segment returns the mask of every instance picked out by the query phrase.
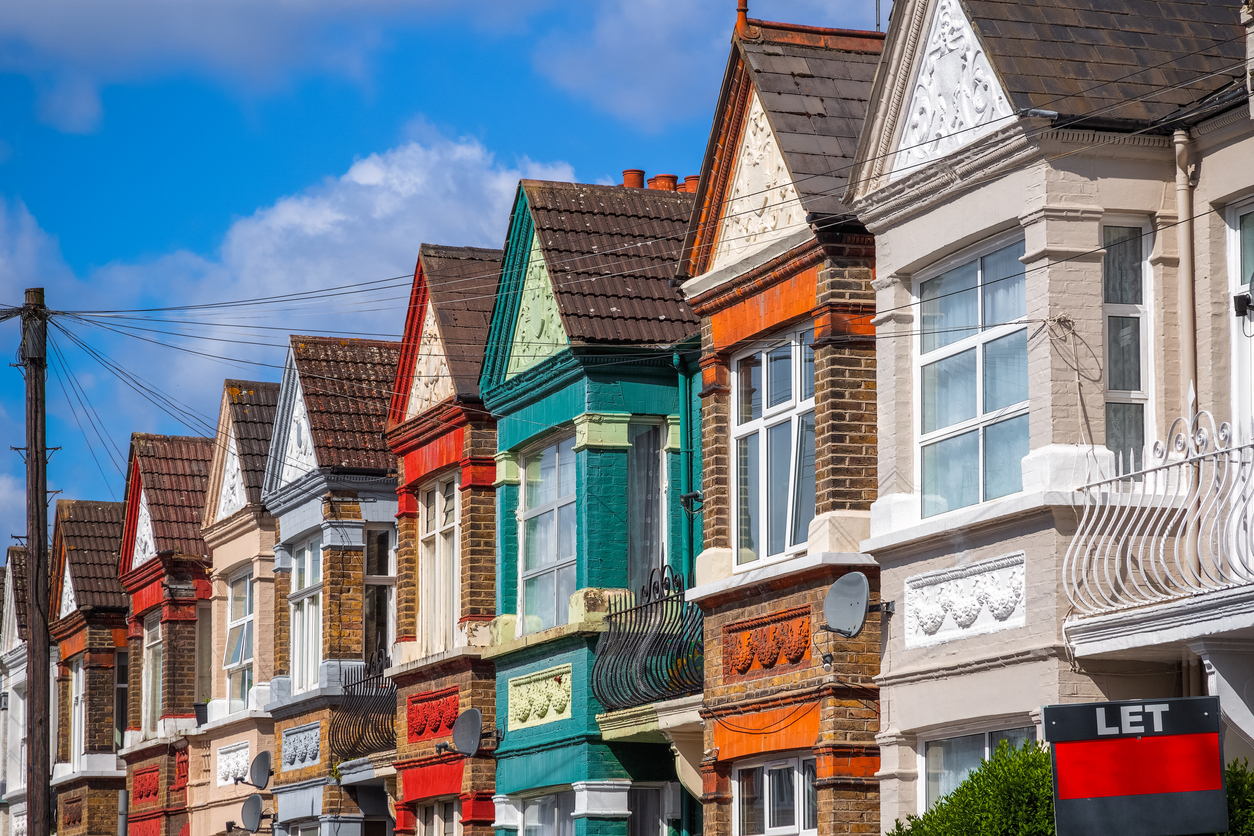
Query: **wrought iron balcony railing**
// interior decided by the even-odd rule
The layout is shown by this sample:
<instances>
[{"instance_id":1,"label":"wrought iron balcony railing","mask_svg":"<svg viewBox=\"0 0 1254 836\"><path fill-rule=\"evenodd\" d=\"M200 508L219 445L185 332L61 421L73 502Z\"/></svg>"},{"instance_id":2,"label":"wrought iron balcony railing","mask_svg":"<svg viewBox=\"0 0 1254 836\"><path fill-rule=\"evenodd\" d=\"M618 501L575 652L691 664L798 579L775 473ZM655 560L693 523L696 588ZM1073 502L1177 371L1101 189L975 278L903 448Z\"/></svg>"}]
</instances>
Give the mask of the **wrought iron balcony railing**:
<instances>
[{"instance_id":1,"label":"wrought iron balcony railing","mask_svg":"<svg viewBox=\"0 0 1254 836\"><path fill-rule=\"evenodd\" d=\"M592 693L605 708L613 711L698 693L704 686L703 618L700 609L684 600L685 585L681 576L666 567L652 573L635 604L627 595L617 604L612 602L605 620L607 628L598 641L591 677Z\"/></svg>"},{"instance_id":2,"label":"wrought iron balcony railing","mask_svg":"<svg viewBox=\"0 0 1254 836\"><path fill-rule=\"evenodd\" d=\"M344 681L342 702L332 713L328 734L329 748L340 761L347 761L395 749L396 745L395 722L397 689L394 681L383 675L390 664L389 656L380 652L372 655L362 669L347 676Z\"/></svg>"},{"instance_id":3,"label":"wrought iron balcony railing","mask_svg":"<svg viewBox=\"0 0 1254 836\"><path fill-rule=\"evenodd\" d=\"M1125 472L1120 463L1115 476L1080 487L1080 524L1064 558L1064 587L1073 606L1083 616L1169 601L1254 582L1254 443L1238 443L1229 424L1217 424L1210 414L1202 411L1190 420L1176 419L1168 435L1169 445L1156 443L1144 468Z\"/></svg>"}]
</instances>

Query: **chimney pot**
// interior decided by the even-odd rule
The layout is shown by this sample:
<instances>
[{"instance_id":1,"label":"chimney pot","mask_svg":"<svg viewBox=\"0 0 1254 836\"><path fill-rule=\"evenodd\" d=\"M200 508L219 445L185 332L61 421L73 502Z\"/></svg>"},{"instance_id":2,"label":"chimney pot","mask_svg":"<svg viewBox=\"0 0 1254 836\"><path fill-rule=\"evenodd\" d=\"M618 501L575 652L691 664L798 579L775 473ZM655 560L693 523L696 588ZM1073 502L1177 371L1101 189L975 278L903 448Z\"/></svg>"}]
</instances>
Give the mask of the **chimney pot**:
<instances>
[{"instance_id":1,"label":"chimney pot","mask_svg":"<svg viewBox=\"0 0 1254 836\"><path fill-rule=\"evenodd\" d=\"M654 189L658 188L658 178L655 176L647 179L647 189Z\"/></svg>"},{"instance_id":2,"label":"chimney pot","mask_svg":"<svg viewBox=\"0 0 1254 836\"><path fill-rule=\"evenodd\" d=\"M625 169L623 172L623 186L630 188L644 188L645 184L644 174L646 173L641 169Z\"/></svg>"},{"instance_id":3,"label":"chimney pot","mask_svg":"<svg viewBox=\"0 0 1254 836\"><path fill-rule=\"evenodd\" d=\"M685 177L685 192L696 194L700 178L700 175L689 175Z\"/></svg>"},{"instance_id":4,"label":"chimney pot","mask_svg":"<svg viewBox=\"0 0 1254 836\"><path fill-rule=\"evenodd\" d=\"M672 192L677 191L678 176L673 174L661 174L656 176L656 188L663 190Z\"/></svg>"}]
</instances>

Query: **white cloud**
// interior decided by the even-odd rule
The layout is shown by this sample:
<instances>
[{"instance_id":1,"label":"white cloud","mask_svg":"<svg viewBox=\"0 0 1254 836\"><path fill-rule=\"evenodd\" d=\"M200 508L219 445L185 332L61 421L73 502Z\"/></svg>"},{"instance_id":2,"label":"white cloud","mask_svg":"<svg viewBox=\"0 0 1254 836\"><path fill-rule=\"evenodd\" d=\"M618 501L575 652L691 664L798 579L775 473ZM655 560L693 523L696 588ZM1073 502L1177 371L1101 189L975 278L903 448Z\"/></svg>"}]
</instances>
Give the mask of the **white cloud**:
<instances>
[{"instance_id":1,"label":"white cloud","mask_svg":"<svg viewBox=\"0 0 1254 836\"><path fill-rule=\"evenodd\" d=\"M0 555L3 555L9 546L18 545L18 542L12 539L11 535L25 536L26 532L25 484L24 478L5 473L0 473Z\"/></svg>"}]
</instances>

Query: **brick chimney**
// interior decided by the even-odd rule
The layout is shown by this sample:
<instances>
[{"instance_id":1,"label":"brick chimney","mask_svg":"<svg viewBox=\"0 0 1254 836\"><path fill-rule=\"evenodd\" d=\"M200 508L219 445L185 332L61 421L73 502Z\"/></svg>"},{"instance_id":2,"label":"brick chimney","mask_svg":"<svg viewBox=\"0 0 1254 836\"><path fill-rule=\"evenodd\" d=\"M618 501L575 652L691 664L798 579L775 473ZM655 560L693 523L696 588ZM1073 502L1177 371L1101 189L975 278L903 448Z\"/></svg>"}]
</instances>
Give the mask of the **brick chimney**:
<instances>
[{"instance_id":1,"label":"brick chimney","mask_svg":"<svg viewBox=\"0 0 1254 836\"><path fill-rule=\"evenodd\" d=\"M629 188L645 188L645 172L641 169L625 169L623 172L623 186Z\"/></svg>"}]
</instances>

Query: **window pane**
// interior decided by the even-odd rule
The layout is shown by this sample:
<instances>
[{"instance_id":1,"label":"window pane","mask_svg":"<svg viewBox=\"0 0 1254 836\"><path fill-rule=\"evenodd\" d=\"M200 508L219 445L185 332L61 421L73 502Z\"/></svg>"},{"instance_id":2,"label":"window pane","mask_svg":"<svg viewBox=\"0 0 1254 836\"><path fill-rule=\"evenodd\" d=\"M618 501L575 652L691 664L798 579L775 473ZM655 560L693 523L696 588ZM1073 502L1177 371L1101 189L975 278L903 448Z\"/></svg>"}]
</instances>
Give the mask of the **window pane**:
<instances>
[{"instance_id":1,"label":"window pane","mask_svg":"<svg viewBox=\"0 0 1254 836\"><path fill-rule=\"evenodd\" d=\"M303 589L307 584L308 547L302 547L297 555L295 559L295 581L293 589L296 590Z\"/></svg>"},{"instance_id":2,"label":"window pane","mask_svg":"<svg viewBox=\"0 0 1254 836\"><path fill-rule=\"evenodd\" d=\"M433 620L432 640L438 640L438 650L450 650L453 646L453 630L459 615L456 608L459 578L455 570L455 547L453 539L453 532L449 531L441 535L441 557L438 572L437 587L438 593L434 593L425 600L433 601L440 600L439 607L427 606L427 610L436 610L437 615L433 615L433 619L439 618L438 629L434 626L437 622Z\"/></svg>"},{"instance_id":3,"label":"window pane","mask_svg":"<svg viewBox=\"0 0 1254 836\"><path fill-rule=\"evenodd\" d=\"M631 424L629 428L629 447L627 451L627 514L628 588L637 593L646 582L652 570L661 566L663 529L661 493L662 477L661 470L663 431L662 426L649 424Z\"/></svg>"},{"instance_id":4,"label":"window pane","mask_svg":"<svg viewBox=\"0 0 1254 836\"><path fill-rule=\"evenodd\" d=\"M575 495L576 471L576 457L573 449L575 441L573 437L560 442L557 446L559 465L559 475L558 496L563 497Z\"/></svg>"},{"instance_id":5,"label":"window pane","mask_svg":"<svg viewBox=\"0 0 1254 836\"><path fill-rule=\"evenodd\" d=\"M754 433L737 441L737 462L738 556L737 562L742 564L754 561L758 558L759 522L759 483L758 434Z\"/></svg>"},{"instance_id":6,"label":"window pane","mask_svg":"<svg viewBox=\"0 0 1254 836\"><path fill-rule=\"evenodd\" d=\"M815 760L802 761L803 819L802 827L806 830L812 830L817 828L818 816L818 803L816 782L817 778Z\"/></svg>"},{"instance_id":7,"label":"window pane","mask_svg":"<svg viewBox=\"0 0 1254 836\"><path fill-rule=\"evenodd\" d=\"M524 581L524 612L526 617L525 632L533 632L555 626L555 576L552 571Z\"/></svg>"},{"instance_id":8,"label":"window pane","mask_svg":"<svg viewBox=\"0 0 1254 836\"><path fill-rule=\"evenodd\" d=\"M454 803L450 801L445 801L442 806L442 816L443 836L453 836L455 832L455 827L456 823L454 813Z\"/></svg>"},{"instance_id":9,"label":"window pane","mask_svg":"<svg viewBox=\"0 0 1254 836\"><path fill-rule=\"evenodd\" d=\"M953 791L969 773L978 767L984 756L985 735L981 733L944 740L927 742L925 750L927 789L927 805L930 809L938 800Z\"/></svg>"},{"instance_id":10,"label":"window pane","mask_svg":"<svg viewBox=\"0 0 1254 836\"><path fill-rule=\"evenodd\" d=\"M977 321L977 262L971 262L923 283L921 287L922 351L926 353L975 334Z\"/></svg>"},{"instance_id":11,"label":"window pane","mask_svg":"<svg viewBox=\"0 0 1254 836\"><path fill-rule=\"evenodd\" d=\"M1117 391L1141 391L1141 355L1140 324L1139 317L1110 316L1108 320L1109 359L1109 389Z\"/></svg>"},{"instance_id":12,"label":"window pane","mask_svg":"<svg viewBox=\"0 0 1254 836\"><path fill-rule=\"evenodd\" d=\"M1127 473L1141 469L1143 465L1144 437L1144 405L1129 403L1106 403L1106 445L1116 456L1119 474Z\"/></svg>"},{"instance_id":13,"label":"window pane","mask_svg":"<svg viewBox=\"0 0 1254 836\"><path fill-rule=\"evenodd\" d=\"M643 788L631 787L628 792L628 808L631 812L628 822L628 836L659 836L662 817L660 791L654 788Z\"/></svg>"},{"instance_id":14,"label":"window pane","mask_svg":"<svg viewBox=\"0 0 1254 836\"><path fill-rule=\"evenodd\" d=\"M558 550L556 556L557 562L572 561L576 559L576 509L574 503L569 503L557 508L558 520Z\"/></svg>"},{"instance_id":15,"label":"window pane","mask_svg":"<svg viewBox=\"0 0 1254 836\"><path fill-rule=\"evenodd\" d=\"M981 258L983 269L982 285L983 305L983 325L989 327L1013 321L1026 315L1026 302L1024 266L1019 259L1024 253L1024 242L1021 241Z\"/></svg>"},{"instance_id":16,"label":"window pane","mask_svg":"<svg viewBox=\"0 0 1254 836\"><path fill-rule=\"evenodd\" d=\"M1028 399L1027 346L1027 330L1022 330L989 342L984 347L984 399L983 412L988 413Z\"/></svg>"},{"instance_id":17,"label":"window pane","mask_svg":"<svg viewBox=\"0 0 1254 836\"><path fill-rule=\"evenodd\" d=\"M789 478L791 467L791 440L792 428L790 420L767 429L768 484L767 489L768 517L768 555L781 554L785 549L789 487Z\"/></svg>"},{"instance_id":18,"label":"window pane","mask_svg":"<svg viewBox=\"0 0 1254 836\"><path fill-rule=\"evenodd\" d=\"M976 417L976 350L972 349L922 367L922 431L926 433Z\"/></svg>"},{"instance_id":19,"label":"window pane","mask_svg":"<svg viewBox=\"0 0 1254 836\"><path fill-rule=\"evenodd\" d=\"M815 396L815 352L811 345L814 341L814 333L812 328L801 333L800 338L802 359L801 388L801 400L807 400Z\"/></svg>"},{"instance_id":20,"label":"window pane","mask_svg":"<svg viewBox=\"0 0 1254 836\"><path fill-rule=\"evenodd\" d=\"M997 731L989 734L989 755L995 752L1001 742L1005 741L1011 749L1020 749L1028 741L1036 742L1036 730L1035 726Z\"/></svg>"},{"instance_id":21,"label":"window pane","mask_svg":"<svg viewBox=\"0 0 1254 836\"><path fill-rule=\"evenodd\" d=\"M456 501L456 482L451 480L444 484L443 491L441 527L445 527L450 525L455 521Z\"/></svg>"},{"instance_id":22,"label":"window pane","mask_svg":"<svg viewBox=\"0 0 1254 836\"><path fill-rule=\"evenodd\" d=\"M985 500L992 499L1022 491L1022 459L1029 452L1028 415L1020 416L988 426L985 430L985 461L984 466Z\"/></svg>"},{"instance_id":23,"label":"window pane","mask_svg":"<svg viewBox=\"0 0 1254 836\"><path fill-rule=\"evenodd\" d=\"M738 418L738 423L743 423L759 418L761 414L761 360L759 354L739 360L737 367L739 399Z\"/></svg>"},{"instance_id":24,"label":"window pane","mask_svg":"<svg viewBox=\"0 0 1254 836\"><path fill-rule=\"evenodd\" d=\"M576 590L576 568L572 565L568 565L557 570L557 594L555 618L555 623L566 623L569 619L569 606L570 598Z\"/></svg>"},{"instance_id":25,"label":"window pane","mask_svg":"<svg viewBox=\"0 0 1254 836\"><path fill-rule=\"evenodd\" d=\"M768 406L773 407L791 400L792 394L792 345L786 345L770 351L767 355L768 377Z\"/></svg>"},{"instance_id":26,"label":"window pane","mask_svg":"<svg viewBox=\"0 0 1254 836\"><path fill-rule=\"evenodd\" d=\"M366 559L365 574L376 576L386 576L391 575L390 564L390 533L386 530L368 530L366 534Z\"/></svg>"},{"instance_id":27,"label":"window pane","mask_svg":"<svg viewBox=\"0 0 1254 836\"><path fill-rule=\"evenodd\" d=\"M213 673L216 669L212 652L214 635L209 607L198 608L196 651L196 682L194 698L198 703L206 701L211 698Z\"/></svg>"},{"instance_id":28,"label":"window pane","mask_svg":"<svg viewBox=\"0 0 1254 836\"><path fill-rule=\"evenodd\" d=\"M230 597L231 601L230 612L230 619L235 622L250 614L251 610L248 592L251 576L246 576L233 581L230 585Z\"/></svg>"},{"instance_id":29,"label":"window pane","mask_svg":"<svg viewBox=\"0 0 1254 836\"><path fill-rule=\"evenodd\" d=\"M233 713L244 710L247 706L248 693L251 688L252 671L250 666L230 673L228 679L228 712Z\"/></svg>"},{"instance_id":30,"label":"window pane","mask_svg":"<svg viewBox=\"0 0 1254 836\"><path fill-rule=\"evenodd\" d=\"M974 504L979 501L979 444L978 431L973 431L926 446L922 450L922 479L923 485L922 516L926 517Z\"/></svg>"},{"instance_id":31,"label":"window pane","mask_svg":"<svg viewBox=\"0 0 1254 836\"><path fill-rule=\"evenodd\" d=\"M1105 253L1103 264L1103 294L1105 304L1143 304L1142 277L1142 230L1138 228L1106 226L1103 230Z\"/></svg>"},{"instance_id":32,"label":"window pane","mask_svg":"<svg viewBox=\"0 0 1254 836\"><path fill-rule=\"evenodd\" d=\"M815 413L811 412L800 416L798 420L797 460L794 490L792 546L807 540L808 526L814 517L816 509L815 440Z\"/></svg>"},{"instance_id":33,"label":"window pane","mask_svg":"<svg viewBox=\"0 0 1254 836\"><path fill-rule=\"evenodd\" d=\"M556 511L551 510L526 520L524 526L524 571L530 571L555 563L554 522Z\"/></svg>"},{"instance_id":34,"label":"window pane","mask_svg":"<svg viewBox=\"0 0 1254 836\"><path fill-rule=\"evenodd\" d=\"M245 633L243 643L242 656L242 660L249 661L253 658L253 621L249 620L245 626Z\"/></svg>"},{"instance_id":35,"label":"window pane","mask_svg":"<svg viewBox=\"0 0 1254 836\"><path fill-rule=\"evenodd\" d=\"M1241 216L1239 223L1240 251L1240 284L1250 284L1252 276L1254 276L1254 211Z\"/></svg>"},{"instance_id":36,"label":"window pane","mask_svg":"<svg viewBox=\"0 0 1254 836\"><path fill-rule=\"evenodd\" d=\"M162 664L163 658L162 647L159 643L148 648L145 660L145 671L148 687L145 697L145 721L144 726L147 731L156 731L161 708L162 678Z\"/></svg>"},{"instance_id":37,"label":"window pane","mask_svg":"<svg viewBox=\"0 0 1254 836\"><path fill-rule=\"evenodd\" d=\"M769 770L770 789L769 794L769 827L793 827L796 820L795 774L793 767L789 766Z\"/></svg>"},{"instance_id":38,"label":"window pane","mask_svg":"<svg viewBox=\"0 0 1254 836\"><path fill-rule=\"evenodd\" d=\"M387 653L388 648L390 587L383 585L367 584L365 590L365 654L367 658L380 652Z\"/></svg>"},{"instance_id":39,"label":"window pane","mask_svg":"<svg viewBox=\"0 0 1254 836\"><path fill-rule=\"evenodd\" d=\"M526 462L525 477L525 507L534 508L553 501L556 497L556 477L557 457L555 448L547 448L528 457Z\"/></svg>"},{"instance_id":40,"label":"window pane","mask_svg":"<svg viewBox=\"0 0 1254 836\"><path fill-rule=\"evenodd\" d=\"M226 666L238 664L242 658L243 635L244 629L243 625L238 625L229 629L227 640L227 647L225 661Z\"/></svg>"},{"instance_id":41,"label":"window pane","mask_svg":"<svg viewBox=\"0 0 1254 836\"><path fill-rule=\"evenodd\" d=\"M433 531L435 527L436 513L436 492L433 490L425 492L423 501L424 507L424 534Z\"/></svg>"},{"instance_id":42,"label":"window pane","mask_svg":"<svg viewBox=\"0 0 1254 836\"><path fill-rule=\"evenodd\" d=\"M750 769L740 769L739 774L739 801L740 835L745 836L759 836L765 832L765 796L763 784L763 767L757 767Z\"/></svg>"}]
</instances>

